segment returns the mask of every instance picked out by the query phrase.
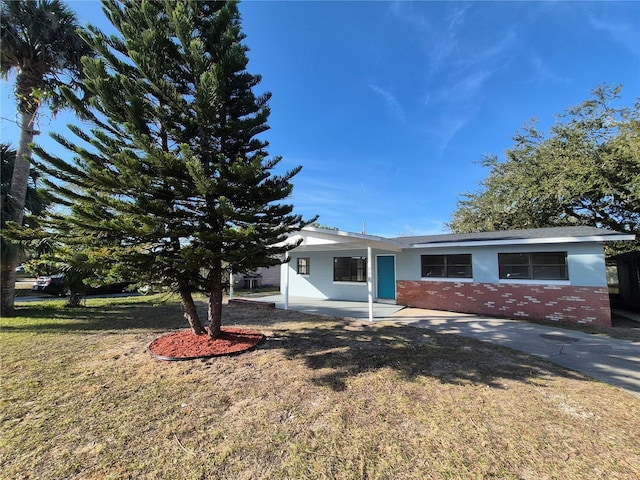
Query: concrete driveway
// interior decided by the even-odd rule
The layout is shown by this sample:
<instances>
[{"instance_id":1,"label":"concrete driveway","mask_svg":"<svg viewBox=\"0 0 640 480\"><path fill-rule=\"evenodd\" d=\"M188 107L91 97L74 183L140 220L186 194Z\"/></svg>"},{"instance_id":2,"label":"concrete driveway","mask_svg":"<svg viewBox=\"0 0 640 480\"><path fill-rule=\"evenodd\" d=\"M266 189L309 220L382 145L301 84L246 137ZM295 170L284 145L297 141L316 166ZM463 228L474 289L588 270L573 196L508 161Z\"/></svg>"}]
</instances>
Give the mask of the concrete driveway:
<instances>
[{"instance_id":1,"label":"concrete driveway","mask_svg":"<svg viewBox=\"0 0 640 480\"><path fill-rule=\"evenodd\" d=\"M453 333L490 343L507 347L540 357L559 365L579 372L596 379L624 389L640 398L640 344L627 340L613 339L601 334L591 334L578 331L546 326L515 320L492 318L466 314L410 308L406 308L385 319L396 323L431 329L444 333Z\"/></svg>"},{"instance_id":2,"label":"concrete driveway","mask_svg":"<svg viewBox=\"0 0 640 480\"><path fill-rule=\"evenodd\" d=\"M452 333L503 346L541 357L551 362L621 388L640 398L640 344L627 340L613 339L603 335L585 333L578 331L540 325L521 321L450 312L411 308L394 305L374 303L374 320L430 329L445 333ZM312 299L297 297L289 297L289 309L302 312L360 319L368 319L368 303ZM284 308L284 298L281 294L274 296L255 298L256 301L274 302L277 308Z\"/></svg>"}]
</instances>

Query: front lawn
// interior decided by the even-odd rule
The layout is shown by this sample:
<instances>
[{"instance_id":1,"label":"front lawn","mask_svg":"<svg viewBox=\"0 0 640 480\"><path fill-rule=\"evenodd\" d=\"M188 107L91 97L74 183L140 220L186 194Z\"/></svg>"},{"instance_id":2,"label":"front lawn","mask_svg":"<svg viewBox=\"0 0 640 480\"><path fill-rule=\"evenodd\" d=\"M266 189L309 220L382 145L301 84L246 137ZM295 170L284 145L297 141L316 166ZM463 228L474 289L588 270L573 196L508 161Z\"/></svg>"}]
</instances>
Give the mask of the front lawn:
<instances>
[{"instance_id":1,"label":"front lawn","mask_svg":"<svg viewBox=\"0 0 640 480\"><path fill-rule=\"evenodd\" d=\"M224 306L224 323L260 330L268 337L257 349L238 356L199 361L166 363L153 359L147 350L148 343L169 330L186 327L177 300L158 297L136 297L116 299L89 299L85 308L66 309L61 301L19 306L20 317L1 319L0 341L2 396L0 448L0 477L10 479L110 478L161 479L455 479L476 478L533 479L640 479L640 400L630 394L527 355L448 334L441 334L411 327L368 324L279 310L259 310L243 305Z\"/></svg>"}]
</instances>

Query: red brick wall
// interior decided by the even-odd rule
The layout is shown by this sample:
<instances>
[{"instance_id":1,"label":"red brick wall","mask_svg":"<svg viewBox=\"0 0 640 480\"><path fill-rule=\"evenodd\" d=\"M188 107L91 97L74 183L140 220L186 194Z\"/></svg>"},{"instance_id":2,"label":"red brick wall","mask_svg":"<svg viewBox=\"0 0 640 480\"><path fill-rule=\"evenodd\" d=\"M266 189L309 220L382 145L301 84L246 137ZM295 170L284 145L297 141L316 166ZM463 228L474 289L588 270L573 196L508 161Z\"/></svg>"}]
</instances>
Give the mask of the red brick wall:
<instances>
[{"instance_id":1,"label":"red brick wall","mask_svg":"<svg viewBox=\"0 0 640 480\"><path fill-rule=\"evenodd\" d=\"M502 284L453 282L413 281L397 281L397 303L406 306L439 310L447 310L459 312L513 318L525 318L552 321L586 324L603 327L611 327L611 314L607 287L582 287L554 285Z\"/></svg>"}]
</instances>

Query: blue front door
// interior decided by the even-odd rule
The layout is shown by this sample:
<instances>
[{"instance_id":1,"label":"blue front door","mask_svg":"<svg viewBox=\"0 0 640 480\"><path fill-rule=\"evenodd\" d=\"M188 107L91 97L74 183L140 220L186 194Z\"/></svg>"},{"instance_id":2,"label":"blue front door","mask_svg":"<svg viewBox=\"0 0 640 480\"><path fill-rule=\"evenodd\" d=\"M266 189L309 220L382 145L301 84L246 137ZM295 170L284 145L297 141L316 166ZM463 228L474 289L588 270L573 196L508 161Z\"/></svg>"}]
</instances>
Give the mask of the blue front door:
<instances>
[{"instance_id":1,"label":"blue front door","mask_svg":"<svg viewBox=\"0 0 640 480\"><path fill-rule=\"evenodd\" d=\"M388 256L377 256L377 297L380 299L395 299L395 258L392 254Z\"/></svg>"}]
</instances>

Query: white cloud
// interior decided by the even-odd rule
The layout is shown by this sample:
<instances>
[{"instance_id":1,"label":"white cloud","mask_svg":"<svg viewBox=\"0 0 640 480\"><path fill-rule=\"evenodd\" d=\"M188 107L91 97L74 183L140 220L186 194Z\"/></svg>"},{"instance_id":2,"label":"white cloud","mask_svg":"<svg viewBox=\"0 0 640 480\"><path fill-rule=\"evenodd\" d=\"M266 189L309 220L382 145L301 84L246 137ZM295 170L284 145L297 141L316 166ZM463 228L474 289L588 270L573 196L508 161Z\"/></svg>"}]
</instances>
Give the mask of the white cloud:
<instances>
[{"instance_id":1,"label":"white cloud","mask_svg":"<svg viewBox=\"0 0 640 480\"><path fill-rule=\"evenodd\" d=\"M460 77L454 85L440 87L433 92L433 98L429 105L431 119L424 130L435 146L441 151L445 149L449 143L462 128L475 118L481 109L484 101L483 92L486 83L490 81L494 73L488 70L477 70L464 77Z\"/></svg>"},{"instance_id":2,"label":"white cloud","mask_svg":"<svg viewBox=\"0 0 640 480\"><path fill-rule=\"evenodd\" d=\"M399 102L393 94L386 90L379 87L375 85L369 84L369 88L375 93L382 98L386 105L389 110L396 119L403 123L407 122L406 121L406 115L403 108Z\"/></svg>"},{"instance_id":3,"label":"white cloud","mask_svg":"<svg viewBox=\"0 0 640 480\"><path fill-rule=\"evenodd\" d=\"M571 82L569 78L565 76L558 75L552 71L550 67L536 53L529 56L529 60L534 72L532 79L533 81L542 83L549 81L555 83L567 84Z\"/></svg>"},{"instance_id":4,"label":"white cloud","mask_svg":"<svg viewBox=\"0 0 640 480\"><path fill-rule=\"evenodd\" d=\"M471 6L467 5L465 6L457 6L447 17L446 27L443 32L437 32L430 40L432 47L430 55L431 66L434 71L439 71L449 58L455 54L459 46L459 36L464 27L468 10Z\"/></svg>"},{"instance_id":5,"label":"white cloud","mask_svg":"<svg viewBox=\"0 0 640 480\"><path fill-rule=\"evenodd\" d=\"M444 87L437 92L437 98L439 102L444 102L450 104L462 104L471 101L477 100L481 94L484 86L492 76L493 72L489 70L477 70L464 77L459 77L456 83L449 87Z\"/></svg>"},{"instance_id":6,"label":"white cloud","mask_svg":"<svg viewBox=\"0 0 640 480\"><path fill-rule=\"evenodd\" d=\"M460 71L466 71L475 68L497 70L501 69L512 60L509 60L514 57L514 53L520 48L519 37L513 30L509 30L500 39L493 43L486 45L474 45L471 50L473 54L461 55L451 65Z\"/></svg>"},{"instance_id":7,"label":"white cloud","mask_svg":"<svg viewBox=\"0 0 640 480\"><path fill-rule=\"evenodd\" d=\"M369 233L387 238L392 238L404 236L418 236L435 235L445 233L449 232L448 231L445 225L445 221L424 217L424 218L415 218L415 224L411 224L389 223L385 222L385 230L375 231L369 232L369 227L367 230ZM421 227L416 228L417 224Z\"/></svg>"},{"instance_id":8,"label":"white cloud","mask_svg":"<svg viewBox=\"0 0 640 480\"><path fill-rule=\"evenodd\" d=\"M474 4L447 3L427 4L423 3L415 4L400 2L392 5L391 11L396 18L423 48L425 63L423 72L424 91L413 97L423 98L422 107L423 120L421 129L441 152L462 128L470 122L481 110L486 98L487 85L516 58L520 42L514 26L507 26L503 34L471 35L485 19L479 17L481 10L476 9Z\"/></svg>"},{"instance_id":9,"label":"white cloud","mask_svg":"<svg viewBox=\"0 0 640 480\"><path fill-rule=\"evenodd\" d=\"M606 33L613 41L623 46L636 55L640 55L640 37L637 26L637 17L631 19L636 21L636 26L630 23L626 23L622 21L612 21L597 17L591 13L588 14L589 23L595 30Z\"/></svg>"},{"instance_id":10,"label":"white cloud","mask_svg":"<svg viewBox=\"0 0 640 480\"><path fill-rule=\"evenodd\" d=\"M481 102L468 102L466 105L448 106L446 111L440 111L437 115L433 115L431 122L426 126L424 131L438 150L442 152L449 144L456 134L470 122L477 115L481 108Z\"/></svg>"}]
</instances>

